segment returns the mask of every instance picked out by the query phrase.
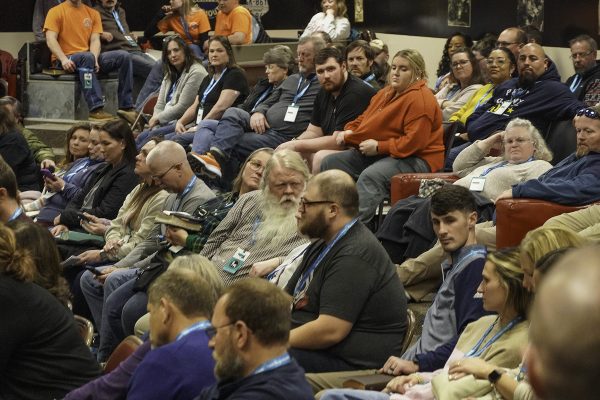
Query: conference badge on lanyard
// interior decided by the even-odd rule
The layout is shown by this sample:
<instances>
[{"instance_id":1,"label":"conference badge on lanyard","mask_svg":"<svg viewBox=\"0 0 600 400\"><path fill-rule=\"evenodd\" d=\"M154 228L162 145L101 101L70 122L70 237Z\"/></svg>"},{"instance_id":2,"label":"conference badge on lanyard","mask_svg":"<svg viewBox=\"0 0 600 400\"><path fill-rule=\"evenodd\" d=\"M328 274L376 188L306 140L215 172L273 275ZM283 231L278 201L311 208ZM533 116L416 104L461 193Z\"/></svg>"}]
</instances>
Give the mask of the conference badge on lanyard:
<instances>
[{"instance_id":1,"label":"conference badge on lanyard","mask_svg":"<svg viewBox=\"0 0 600 400\"><path fill-rule=\"evenodd\" d=\"M243 249L238 247L235 253L226 263L223 270L233 275L237 273L244 265L246 261L250 254L249 252Z\"/></svg>"},{"instance_id":2,"label":"conference badge on lanyard","mask_svg":"<svg viewBox=\"0 0 600 400\"><path fill-rule=\"evenodd\" d=\"M297 115L299 111L299 106L291 105L290 104L287 109L284 119L285 122L291 122L291 123L295 122Z\"/></svg>"},{"instance_id":3,"label":"conference badge on lanyard","mask_svg":"<svg viewBox=\"0 0 600 400\"><path fill-rule=\"evenodd\" d=\"M470 184L469 190L472 191L479 192L483 191L485 183L486 178L481 176L479 177L473 177Z\"/></svg>"},{"instance_id":4,"label":"conference badge on lanyard","mask_svg":"<svg viewBox=\"0 0 600 400\"><path fill-rule=\"evenodd\" d=\"M203 117L203 108L201 105L198 109L198 111L196 119L196 125L197 125L202 121Z\"/></svg>"}]
</instances>

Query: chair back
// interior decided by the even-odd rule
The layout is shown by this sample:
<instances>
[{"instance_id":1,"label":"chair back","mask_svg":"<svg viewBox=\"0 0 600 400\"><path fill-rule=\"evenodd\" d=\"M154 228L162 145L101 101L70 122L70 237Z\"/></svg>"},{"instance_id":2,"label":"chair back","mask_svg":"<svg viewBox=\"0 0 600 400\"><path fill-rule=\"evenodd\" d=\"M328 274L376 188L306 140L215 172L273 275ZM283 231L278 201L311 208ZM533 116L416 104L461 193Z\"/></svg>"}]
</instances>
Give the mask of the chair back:
<instances>
[{"instance_id":1,"label":"chair back","mask_svg":"<svg viewBox=\"0 0 600 400\"><path fill-rule=\"evenodd\" d=\"M575 128L571 119L567 120L552 121L549 126L544 136L547 145L553 154L552 164L555 165L570 155L575 152L577 139Z\"/></svg>"},{"instance_id":2,"label":"chair back","mask_svg":"<svg viewBox=\"0 0 600 400\"><path fill-rule=\"evenodd\" d=\"M456 133L458 132L458 129L463 125L459 122L455 121L456 122L445 122L441 125L443 125L443 140L445 149L444 154L444 166L447 159L451 149L452 149Z\"/></svg>"},{"instance_id":3,"label":"chair back","mask_svg":"<svg viewBox=\"0 0 600 400\"><path fill-rule=\"evenodd\" d=\"M410 345L415 334L417 326L417 319L415 314L413 310L407 308L407 327L403 341L402 348L402 355L408 349Z\"/></svg>"},{"instance_id":4,"label":"chair back","mask_svg":"<svg viewBox=\"0 0 600 400\"><path fill-rule=\"evenodd\" d=\"M90 347L92 343L93 337L94 329L93 325L91 321L83 317L78 315L74 315L74 319L80 334L86 345L86 346Z\"/></svg>"},{"instance_id":5,"label":"chair back","mask_svg":"<svg viewBox=\"0 0 600 400\"><path fill-rule=\"evenodd\" d=\"M112 371L123 361L127 359L130 355L134 353L137 348L143 343L141 339L134 335L131 335L127 337L117 346L108 359L104 368L104 374L108 373Z\"/></svg>"}]
</instances>

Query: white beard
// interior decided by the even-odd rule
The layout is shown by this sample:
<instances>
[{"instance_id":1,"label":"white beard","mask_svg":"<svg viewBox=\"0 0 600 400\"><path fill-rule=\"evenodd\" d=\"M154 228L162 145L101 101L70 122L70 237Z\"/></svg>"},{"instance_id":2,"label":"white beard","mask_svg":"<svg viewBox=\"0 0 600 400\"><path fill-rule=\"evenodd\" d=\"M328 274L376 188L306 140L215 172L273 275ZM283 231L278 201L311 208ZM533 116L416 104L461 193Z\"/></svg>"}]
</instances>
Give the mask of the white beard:
<instances>
[{"instance_id":1,"label":"white beard","mask_svg":"<svg viewBox=\"0 0 600 400\"><path fill-rule=\"evenodd\" d=\"M256 242L256 246L260 247L268 245L274 248L281 246L293 236L297 233L297 224L295 216L300 200L288 195L278 199L270 193L267 186L263 191L263 196L260 203L262 210L262 214L263 218L258 229ZM290 201L294 204L290 206Z\"/></svg>"}]
</instances>

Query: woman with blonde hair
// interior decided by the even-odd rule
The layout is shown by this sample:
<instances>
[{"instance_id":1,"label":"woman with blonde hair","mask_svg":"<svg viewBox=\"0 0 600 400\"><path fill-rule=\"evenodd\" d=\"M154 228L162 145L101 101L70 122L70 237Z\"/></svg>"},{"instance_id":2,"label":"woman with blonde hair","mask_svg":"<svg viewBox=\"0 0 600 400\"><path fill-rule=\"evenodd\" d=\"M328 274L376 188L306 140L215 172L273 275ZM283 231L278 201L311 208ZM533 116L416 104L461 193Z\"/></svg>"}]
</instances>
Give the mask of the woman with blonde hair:
<instances>
[{"instance_id":1,"label":"woman with blonde hair","mask_svg":"<svg viewBox=\"0 0 600 400\"><path fill-rule=\"evenodd\" d=\"M390 75L390 84L373 96L367 109L359 116L345 125L344 130L337 133L336 140L338 146L344 144L350 149L325 157L321 165L321 170L340 169L350 174L357 182L357 188L359 195L359 214L362 222L367 223L371 221L381 201L389 195L391 177L398 173L436 172L443 166L444 151L442 121L442 113L436 99L427 85L427 77L424 59L418 51L411 49L399 51L393 58Z\"/></svg>"},{"instance_id":2,"label":"woman with blonde hair","mask_svg":"<svg viewBox=\"0 0 600 400\"><path fill-rule=\"evenodd\" d=\"M347 8L345 0L321 0L322 11L313 16L301 36L302 37L307 37L316 32L322 31L328 34L332 41L342 41L348 39L350 35L350 23L347 17Z\"/></svg>"}]
</instances>

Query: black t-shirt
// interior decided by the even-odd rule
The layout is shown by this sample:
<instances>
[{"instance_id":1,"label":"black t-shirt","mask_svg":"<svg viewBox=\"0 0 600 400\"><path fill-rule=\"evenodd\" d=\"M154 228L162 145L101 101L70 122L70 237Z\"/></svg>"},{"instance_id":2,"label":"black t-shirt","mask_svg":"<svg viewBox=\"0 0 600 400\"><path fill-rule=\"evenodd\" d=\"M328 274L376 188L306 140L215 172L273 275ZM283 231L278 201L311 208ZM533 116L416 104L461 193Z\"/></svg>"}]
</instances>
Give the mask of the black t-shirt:
<instances>
[{"instance_id":1,"label":"black t-shirt","mask_svg":"<svg viewBox=\"0 0 600 400\"><path fill-rule=\"evenodd\" d=\"M228 89L237 91L240 93L232 105L235 106L244 102L249 93L249 89L246 77L242 69L236 67L232 68L228 68L214 87L208 94L203 105L203 118L209 113L218 100L223 89ZM201 104L204 96L204 92L209 86L212 79L212 75L208 75L204 79L199 87L198 98Z\"/></svg>"},{"instance_id":2,"label":"black t-shirt","mask_svg":"<svg viewBox=\"0 0 600 400\"><path fill-rule=\"evenodd\" d=\"M7 400L41 399L45 400L64 397L65 394L95 378L101 373L100 369L79 333L71 312L46 290L32 283L23 283L0 274L0 399Z\"/></svg>"},{"instance_id":3,"label":"black t-shirt","mask_svg":"<svg viewBox=\"0 0 600 400\"><path fill-rule=\"evenodd\" d=\"M320 127L325 135L330 135L337 130L343 130L346 123L351 121L363 113L369 104L371 99L377 92L373 87L360 79L348 74L348 77L337 99L330 93L321 88L316 97L311 118L311 124Z\"/></svg>"},{"instance_id":4,"label":"black t-shirt","mask_svg":"<svg viewBox=\"0 0 600 400\"><path fill-rule=\"evenodd\" d=\"M346 338L326 351L360 368L380 368L390 355L400 355L407 324L406 315L407 305L403 287L396 273L395 266L375 236L359 221L342 238L335 244L316 269L307 290L308 302L303 308L292 310L292 328L297 327L314 320L321 314L333 316L353 323L353 327ZM288 293L293 294L295 286L301 275L312 263L326 246L324 240L319 240L309 246L301 263L285 289Z\"/></svg>"},{"instance_id":5,"label":"black t-shirt","mask_svg":"<svg viewBox=\"0 0 600 400\"><path fill-rule=\"evenodd\" d=\"M16 175L18 187L20 191L36 190L40 190L39 184L40 180L39 171L32 153L23 135L17 131L13 130L0 135L0 155L12 169Z\"/></svg>"}]
</instances>

